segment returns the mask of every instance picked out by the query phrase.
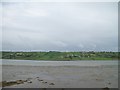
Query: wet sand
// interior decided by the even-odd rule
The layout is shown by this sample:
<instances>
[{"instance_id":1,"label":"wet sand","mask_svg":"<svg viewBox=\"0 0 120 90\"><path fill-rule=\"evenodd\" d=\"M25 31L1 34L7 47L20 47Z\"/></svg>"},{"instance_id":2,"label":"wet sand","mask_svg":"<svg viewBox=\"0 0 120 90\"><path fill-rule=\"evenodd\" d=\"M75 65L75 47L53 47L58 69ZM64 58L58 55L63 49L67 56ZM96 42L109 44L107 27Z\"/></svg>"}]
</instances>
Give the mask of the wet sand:
<instances>
[{"instance_id":1,"label":"wet sand","mask_svg":"<svg viewBox=\"0 0 120 90\"><path fill-rule=\"evenodd\" d=\"M98 63L99 64L95 64L93 61L93 65L84 65L79 62L78 63L80 64L76 65L66 65L62 66L58 65L51 65L43 66L42 64L38 66L24 65L6 65L4 64L2 68L3 74L2 81L4 89L5 88L118 88L118 68L117 64L114 64L114 63L118 63L113 61L113 64L108 64L109 62L106 64L104 63L103 65Z\"/></svg>"}]
</instances>

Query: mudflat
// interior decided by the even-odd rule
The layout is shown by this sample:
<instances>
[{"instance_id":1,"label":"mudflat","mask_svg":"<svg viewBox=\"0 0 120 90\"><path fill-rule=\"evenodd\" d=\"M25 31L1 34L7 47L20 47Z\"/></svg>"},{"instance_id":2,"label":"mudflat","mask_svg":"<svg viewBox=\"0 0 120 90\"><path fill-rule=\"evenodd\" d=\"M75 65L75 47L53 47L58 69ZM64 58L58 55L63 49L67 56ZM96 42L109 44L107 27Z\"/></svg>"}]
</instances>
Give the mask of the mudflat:
<instances>
[{"instance_id":1,"label":"mudflat","mask_svg":"<svg viewBox=\"0 0 120 90\"><path fill-rule=\"evenodd\" d=\"M60 65L56 62L52 62L54 63L49 65L49 64L45 66L42 63L44 62L36 62L41 64L36 66L34 65L27 65L3 64L2 69L3 73L2 74L2 83L3 88L62 88L60 87L65 88L118 88L118 64L117 66L118 61L101 61L95 62L93 61L90 65L86 60L84 63L79 61L78 63L77 61L72 65L73 61L71 64L65 64L61 65L61 63L67 63L65 62L61 62ZM58 64L58 65L53 65L56 63ZM76 66L75 64L77 62ZM86 66L85 64L86 61ZM101 62L103 63L100 63Z\"/></svg>"}]
</instances>

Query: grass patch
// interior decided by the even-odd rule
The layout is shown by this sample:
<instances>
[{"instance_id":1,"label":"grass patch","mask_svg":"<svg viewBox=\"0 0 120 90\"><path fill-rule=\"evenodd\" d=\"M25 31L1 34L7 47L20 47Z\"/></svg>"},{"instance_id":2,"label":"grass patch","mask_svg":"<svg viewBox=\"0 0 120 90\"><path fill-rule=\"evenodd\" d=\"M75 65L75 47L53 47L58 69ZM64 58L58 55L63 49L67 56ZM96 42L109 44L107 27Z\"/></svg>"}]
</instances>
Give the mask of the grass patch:
<instances>
[{"instance_id":1,"label":"grass patch","mask_svg":"<svg viewBox=\"0 0 120 90\"><path fill-rule=\"evenodd\" d=\"M23 60L21 59L26 60L48 60L61 61L65 61L80 60L113 60L117 59L117 61L119 57L118 53L119 54L118 52L60 52L51 51L47 52L0 52L1 55L2 53L1 58L4 59L19 59Z\"/></svg>"}]
</instances>

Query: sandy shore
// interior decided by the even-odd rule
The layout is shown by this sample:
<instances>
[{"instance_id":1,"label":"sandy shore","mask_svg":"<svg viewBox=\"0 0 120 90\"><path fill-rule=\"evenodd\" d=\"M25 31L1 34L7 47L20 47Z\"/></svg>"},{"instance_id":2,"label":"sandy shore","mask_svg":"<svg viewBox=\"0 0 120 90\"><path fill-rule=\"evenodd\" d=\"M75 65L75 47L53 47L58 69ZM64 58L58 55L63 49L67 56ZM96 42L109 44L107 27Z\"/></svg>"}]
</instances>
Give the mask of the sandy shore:
<instances>
[{"instance_id":1,"label":"sandy shore","mask_svg":"<svg viewBox=\"0 0 120 90\"><path fill-rule=\"evenodd\" d=\"M84 66L79 64L79 65L58 66L35 66L27 65L29 66L23 65L3 65L2 69L3 73L2 75L3 75L2 79L3 79L4 88L62 88L100 88L118 88L118 66L116 65L112 65L106 64L108 65L103 64L90 66L88 65Z\"/></svg>"}]
</instances>

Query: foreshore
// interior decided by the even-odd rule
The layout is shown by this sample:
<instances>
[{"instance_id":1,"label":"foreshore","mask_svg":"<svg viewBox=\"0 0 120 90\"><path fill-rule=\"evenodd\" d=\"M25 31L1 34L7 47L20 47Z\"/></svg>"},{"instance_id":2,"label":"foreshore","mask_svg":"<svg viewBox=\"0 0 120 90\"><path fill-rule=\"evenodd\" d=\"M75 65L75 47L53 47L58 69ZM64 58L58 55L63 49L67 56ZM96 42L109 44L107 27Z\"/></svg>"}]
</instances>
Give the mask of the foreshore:
<instances>
[{"instance_id":1,"label":"foreshore","mask_svg":"<svg viewBox=\"0 0 120 90\"><path fill-rule=\"evenodd\" d=\"M4 62L2 68L2 78L3 88L62 88L60 87L65 88L118 88L118 61L105 61L91 62L91 63L86 61L86 63L81 61L69 62L70 63L66 62L45 62L46 61L38 62L33 62L33 64L32 66L30 62L26 63L29 65L22 64L22 62L18 61L18 66L17 63L10 64ZM34 65L37 63L38 63L36 66Z\"/></svg>"}]
</instances>

